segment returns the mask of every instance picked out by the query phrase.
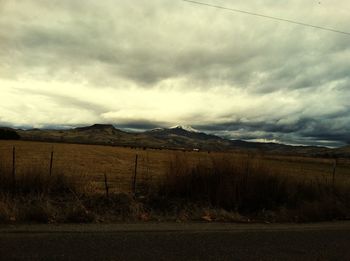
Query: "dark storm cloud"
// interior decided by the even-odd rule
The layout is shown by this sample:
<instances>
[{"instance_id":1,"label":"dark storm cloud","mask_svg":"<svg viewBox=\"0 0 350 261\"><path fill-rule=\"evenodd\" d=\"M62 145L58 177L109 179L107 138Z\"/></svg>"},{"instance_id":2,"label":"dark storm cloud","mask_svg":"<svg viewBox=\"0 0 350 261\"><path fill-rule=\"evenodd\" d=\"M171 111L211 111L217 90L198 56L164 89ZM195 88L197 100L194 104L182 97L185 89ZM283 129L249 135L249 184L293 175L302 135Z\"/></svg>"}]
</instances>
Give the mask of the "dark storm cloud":
<instances>
[{"instance_id":1,"label":"dark storm cloud","mask_svg":"<svg viewBox=\"0 0 350 261\"><path fill-rule=\"evenodd\" d=\"M123 122L125 123L120 123L116 125L117 128L128 129L144 130L148 130L157 128L161 126L166 126L168 127L166 123L149 121L143 120L132 120L134 121Z\"/></svg>"},{"instance_id":2,"label":"dark storm cloud","mask_svg":"<svg viewBox=\"0 0 350 261\"><path fill-rule=\"evenodd\" d=\"M197 6L181 1L156 0L124 1L113 1L27 0L19 1L1 0L0 5L0 81L2 92L0 108L0 120L7 123L39 126L87 123L112 121L123 128L146 129L161 126L181 124L195 125L202 129L234 138L278 140L282 142L321 143L327 141L339 144L349 141L350 59L349 37L304 27ZM349 11L345 0L338 1L336 5L324 0L322 5L302 0L293 0L283 4L268 0L234 3L224 0L210 0L212 4L227 6L346 31L350 26ZM27 114L24 118L20 113L24 107ZM22 88L22 96L13 90ZM21 100L17 104L11 103L10 99Z\"/></svg>"},{"instance_id":3,"label":"dark storm cloud","mask_svg":"<svg viewBox=\"0 0 350 261\"><path fill-rule=\"evenodd\" d=\"M122 77L140 84L149 86L165 79L181 76L189 77L201 83L201 87L205 88L204 82L235 84L245 87L255 82L257 73L265 75L265 80L257 86L251 85L251 91L271 91L281 88L293 88L314 87L323 82L342 78L346 72L341 73L338 68L334 74L329 72L329 63L337 63L342 61L341 56L334 62L334 55L350 50L343 36L334 36L338 41L334 42L327 39L320 44L317 38L303 41L297 40L304 34L306 29L298 29L287 25L282 34L294 33L286 39L279 34L266 34L271 23L264 21L267 28L261 26L252 32L247 30L252 23L233 16L212 10L202 9L181 3L170 4L159 1L152 2L140 1L137 6L122 1L117 6L111 0L99 5L91 1L79 5L72 4L67 1L51 3L47 1L40 1L41 9L50 12L52 8L58 9L55 16L45 23L30 23L24 25L14 21L10 25L5 23L9 31L16 26L17 33L7 38L4 46L15 45L21 53L18 57L20 62L25 63L22 69L26 70L30 67L44 67L49 77L59 77L63 70L70 69L84 74L94 82L98 82L98 78L107 77L113 82L114 76ZM212 16L212 24L202 20L195 21L187 16L183 17L182 10L203 20L206 14ZM95 64L102 66L105 75L90 74ZM234 32L228 26L235 22L242 27ZM22 10L21 15L30 17L28 11ZM11 35L4 29L4 34ZM20 67L24 64L13 64Z\"/></svg>"},{"instance_id":4,"label":"dark storm cloud","mask_svg":"<svg viewBox=\"0 0 350 261\"><path fill-rule=\"evenodd\" d=\"M326 117L317 119L313 118L303 118L291 124L281 124L278 122L230 122L219 124L212 124L204 126L195 126L199 129L224 135L229 138L244 139L244 140L261 139L281 141L292 143L296 143L300 140L304 145L307 140L309 140L309 144L314 144L321 145L328 141L339 146L347 144L350 140L349 114L345 115L333 116L336 118Z\"/></svg>"}]
</instances>

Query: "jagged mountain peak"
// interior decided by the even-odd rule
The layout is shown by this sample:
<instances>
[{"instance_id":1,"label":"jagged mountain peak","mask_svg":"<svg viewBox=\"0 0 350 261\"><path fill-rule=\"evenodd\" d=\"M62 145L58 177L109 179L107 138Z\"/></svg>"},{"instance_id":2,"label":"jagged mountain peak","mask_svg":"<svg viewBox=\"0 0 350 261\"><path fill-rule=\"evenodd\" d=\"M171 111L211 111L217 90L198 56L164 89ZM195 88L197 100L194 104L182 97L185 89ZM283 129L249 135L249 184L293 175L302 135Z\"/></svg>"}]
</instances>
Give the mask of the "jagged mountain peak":
<instances>
[{"instance_id":1,"label":"jagged mountain peak","mask_svg":"<svg viewBox=\"0 0 350 261\"><path fill-rule=\"evenodd\" d=\"M177 125L170 128L171 129L180 129L190 132L198 133L199 131L190 126L182 125Z\"/></svg>"},{"instance_id":2,"label":"jagged mountain peak","mask_svg":"<svg viewBox=\"0 0 350 261\"><path fill-rule=\"evenodd\" d=\"M180 139L184 139L187 141L185 142L196 144L200 141L201 142L211 140L219 140L223 139L219 137L214 135L204 133L197 130L190 126L177 125L169 128L159 128L153 129L145 133L155 138L161 139L163 140Z\"/></svg>"}]
</instances>

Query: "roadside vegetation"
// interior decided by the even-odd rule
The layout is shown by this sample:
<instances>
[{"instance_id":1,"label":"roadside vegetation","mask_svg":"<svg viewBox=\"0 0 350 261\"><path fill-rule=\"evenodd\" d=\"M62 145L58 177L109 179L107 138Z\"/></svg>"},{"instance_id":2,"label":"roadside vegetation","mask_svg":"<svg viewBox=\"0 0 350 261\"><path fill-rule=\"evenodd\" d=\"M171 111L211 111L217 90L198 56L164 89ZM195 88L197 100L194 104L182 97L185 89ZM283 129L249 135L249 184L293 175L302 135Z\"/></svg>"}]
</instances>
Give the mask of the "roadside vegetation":
<instances>
[{"instance_id":1,"label":"roadside vegetation","mask_svg":"<svg viewBox=\"0 0 350 261\"><path fill-rule=\"evenodd\" d=\"M295 176L289 176L277 169L272 169L268 163L253 155L237 158L222 156L211 156L211 161L204 161L192 166L185 157L175 157L171 163L167 177L158 189L155 197L156 201L162 199L161 204L157 203L154 207L158 205L167 208L180 209L190 203L194 205L209 209L222 210L240 217L244 220L254 220L274 222L298 222L321 221L340 219L348 219L350 215L350 183L326 178ZM207 212L207 219L211 220L222 219L214 213L212 216Z\"/></svg>"},{"instance_id":2,"label":"roadside vegetation","mask_svg":"<svg viewBox=\"0 0 350 261\"><path fill-rule=\"evenodd\" d=\"M332 168L329 175L304 176L296 172L285 172L284 164L276 165L256 154L245 155L219 154L211 153L201 160L195 160L190 155L200 155L196 152L169 154L169 158L164 167L162 176L137 180L136 188L132 189L132 181L129 190L112 189L107 177L103 186L98 188L90 175L74 171L68 172L55 166L54 171L48 171L48 166L28 163L15 173L8 162L0 160L0 223L14 223L35 222L40 223L105 222L167 221L198 221L213 222L217 221L236 222L304 222L342 220L350 218L350 180L347 174L332 179Z\"/></svg>"}]
</instances>

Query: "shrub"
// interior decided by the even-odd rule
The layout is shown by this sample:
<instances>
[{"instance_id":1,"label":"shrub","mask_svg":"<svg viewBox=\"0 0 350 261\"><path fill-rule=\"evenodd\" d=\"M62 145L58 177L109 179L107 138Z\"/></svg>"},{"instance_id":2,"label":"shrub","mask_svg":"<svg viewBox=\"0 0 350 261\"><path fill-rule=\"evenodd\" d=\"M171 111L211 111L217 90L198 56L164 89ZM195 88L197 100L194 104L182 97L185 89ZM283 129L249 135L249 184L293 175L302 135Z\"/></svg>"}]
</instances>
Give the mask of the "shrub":
<instances>
[{"instance_id":1,"label":"shrub","mask_svg":"<svg viewBox=\"0 0 350 261\"><path fill-rule=\"evenodd\" d=\"M77 175L73 176L68 176L62 173L57 173L51 176L40 168L34 168L28 167L24 173L17 174L14 181L10 173L0 166L0 193L6 194L10 194L27 195L32 194L36 195L49 194L53 196L62 196L73 193L74 194L78 193L83 190L87 183L83 176Z\"/></svg>"},{"instance_id":2,"label":"shrub","mask_svg":"<svg viewBox=\"0 0 350 261\"><path fill-rule=\"evenodd\" d=\"M196 164L191 163L184 157L177 156L170 162L168 173L165 180L161 183L153 199L154 205L158 204L164 208L164 205L185 202L195 202L199 204L220 208L230 211L238 211L245 214L257 214L261 212L272 210L277 211L282 208L293 210L298 209L303 212L308 216L316 215L317 216L321 215L320 207L314 206L329 206L331 198L333 203L343 207L349 204L350 195L348 191L340 186L333 186L329 183L316 180L307 181L302 178L288 177L272 169L261 159L250 156L236 158L225 156L215 156L211 157L211 161L203 161ZM335 208L323 207L325 219L341 214L340 207ZM313 214L306 213L308 208Z\"/></svg>"}]
</instances>

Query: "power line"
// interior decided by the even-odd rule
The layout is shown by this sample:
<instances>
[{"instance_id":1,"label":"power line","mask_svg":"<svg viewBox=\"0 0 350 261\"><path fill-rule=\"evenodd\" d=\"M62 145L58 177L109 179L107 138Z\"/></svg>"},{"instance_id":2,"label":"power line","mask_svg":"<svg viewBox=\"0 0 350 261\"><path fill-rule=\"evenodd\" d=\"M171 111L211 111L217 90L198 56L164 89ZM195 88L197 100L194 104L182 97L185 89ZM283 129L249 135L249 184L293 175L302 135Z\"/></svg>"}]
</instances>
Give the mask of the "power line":
<instances>
[{"instance_id":1,"label":"power line","mask_svg":"<svg viewBox=\"0 0 350 261\"><path fill-rule=\"evenodd\" d=\"M229 11L241 13L254 16L271 19L279 21L285 22L302 26L309 27L332 32L337 33L348 35L350 35L350 32L347 32L334 29L315 25L305 23L287 19L275 17L247 11L231 8L220 6L210 4L206 3L189 0L182 0L182 1L194 4L210 7Z\"/></svg>"}]
</instances>

